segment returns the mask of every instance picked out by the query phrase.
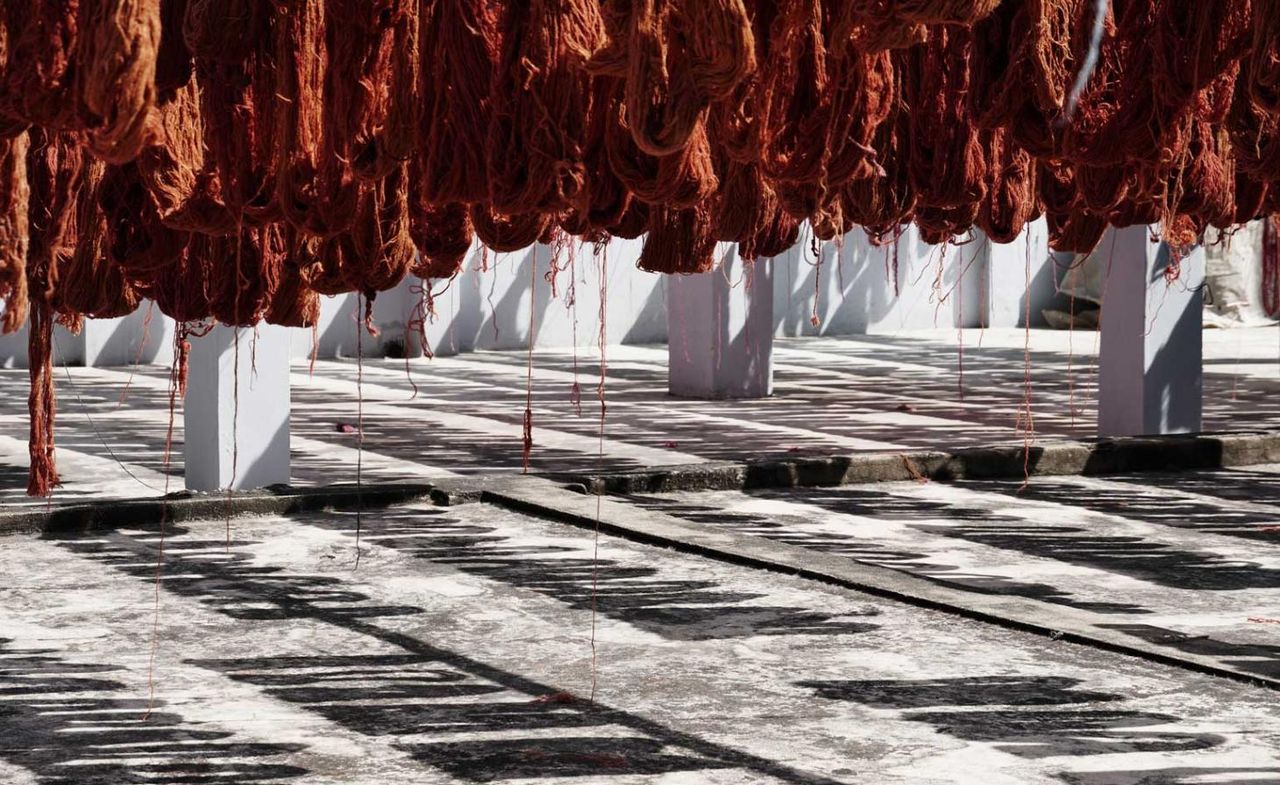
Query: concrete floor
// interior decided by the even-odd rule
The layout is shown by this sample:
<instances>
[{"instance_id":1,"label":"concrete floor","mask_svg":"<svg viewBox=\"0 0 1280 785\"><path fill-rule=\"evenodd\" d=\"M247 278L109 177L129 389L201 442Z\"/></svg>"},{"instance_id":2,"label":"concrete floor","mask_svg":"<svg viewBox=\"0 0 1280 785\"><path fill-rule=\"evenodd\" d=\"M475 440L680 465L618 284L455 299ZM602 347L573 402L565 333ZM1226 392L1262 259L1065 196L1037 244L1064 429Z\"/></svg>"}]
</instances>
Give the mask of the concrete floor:
<instances>
[{"instance_id":1,"label":"concrete floor","mask_svg":"<svg viewBox=\"0 0 1280 785\"><path fill-rule=\"evenodd\" d=\"M0 536L0 782L4 785L510 783L1038 785L1247 785L1280 783L1280 465L1163 475L1035 478L1022 482L893 483L835 488L653 494L595 500L536 478L513 477L499 504L409 505L363 511L125 526L72 535ZM1023 439L1015 427L1023 401L1024 342L1030 340L1036 439L1042 443L1091 435L1095 333L952 332L779 342L776 397L740 403L676 401L665 395L665 349L611 347L605 440L599 439L593 358L547 351L535 356L534 472L624 469L753 456L949 449ZM365 480L401 482L520 471L525 355L493 352L412 363L415 397L401 360L364 363ZM181 486L180 437L165 475L166 369L60 369L59 461L67 481L52 503L149 496ZM1206 332L1206 430L1280 430L1280 329ZM354 362L336 361L293 369L293 456L299 486L354 480ZM23 509L26 466L25 372L0 372L0 510ZM964 338L964 396L957 367Z\"/></svg>"},{"instance_id":2,"label":"concrete floor","mask_svg":"<svg viewBox=\"0 0 1280 785\"><path fill-rule=\"evenodd\" d=\"M534 359L534 444L530 468L536 472L576 472L636 468L748 457L941 449L1023 441L1018 426L1024 401L1024 374L1029 367L1035 442L1093 436L1098 333L1037 330L948 330L843 338L808 338L776 342L776 396L762 401L680 401L666 395L666 347L609 347L605 439L600 441L597 352L538 351ZM430 477L521 471L527 358L523 352L487 352L429 360L371 360L364 362L364 478L371 481L407 482ZM167 471L163 457L167 421L167 368L58 369L58 458L65 482L53 502L157 495L165 488L181 490L182 418L177 410L174 448ZM1280 328L1205 331L1205 431L1280 430ZM292 381L293 482L301 486L355 481L356 434L344 431L358 419L354 360L295 365ZM22 504L27 462L26 371L0 370L0 504Z\"/></svg>"},{"instance_id":3,"label":"concrete floor","mask_svg":"<svg viewBox=\"0 0 1280 785\"><path fill-rule=\"evenodd\" d=\"M792 577L640 544L486 505L448 508L410 505L362 514L358 566L354 512L249 519L119 529L69 537L7 537L0 551L0 781L14 785L154 783L707 783L1063 785L1239 785L1280 782L1280 706L1274 691ZM1107 618L1226 636L1275 673L1276 625L1246 622L1248 616L1276 616L1278 545L1262 538L1238 539L1266 506L1223 493L1213 496L1231 526L1213 531L1094 508L1146 489L1120 479L1072 491L1087 501L1075 507L994 487L880 486L792 496L684 495L628 501L637 510L662 506L712 527L749 528L765 547L782 548L765 523L784 523L799 542L970 586L976 602L986 590L1029 591L1050 621L1066 602ZM1104 559L1101 539L1139 533L1154 538L1149 547ZM1082 550L1028 545L1071 538L1063 530L1084 524L1098 529ZM1220 476L1195 476L1185 493L1230 487ZM1191 504L1183 491L1162 488L1175 503Z\"/></svg>"}]
</instances>

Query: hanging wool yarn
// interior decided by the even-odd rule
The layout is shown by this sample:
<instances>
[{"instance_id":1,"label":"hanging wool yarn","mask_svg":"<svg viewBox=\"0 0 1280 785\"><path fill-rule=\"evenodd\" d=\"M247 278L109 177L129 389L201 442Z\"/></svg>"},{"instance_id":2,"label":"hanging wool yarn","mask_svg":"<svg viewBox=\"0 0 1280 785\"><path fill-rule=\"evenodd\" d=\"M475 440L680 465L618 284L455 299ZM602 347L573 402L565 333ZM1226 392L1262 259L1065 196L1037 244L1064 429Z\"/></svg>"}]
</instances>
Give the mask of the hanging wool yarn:
<instances>
[{"instance_id":1,"label":"hanging wool yarn","mask_svg":"<svg viewBox=\"0 0 1280 785\"><path fill-rule=\"evenodd\" d=\"M393 288L405 277L414 261L415 250L410 231L408 166L402 163L388 177L367 187L362 194L352 229L342 239L350 242L349 251L343 255L342 274L349 288L372 301L378 292Z\"/></svg>"},{"instance_id":2,"label":"hanging wool yarn","mask_svg":"<svg viewBox=\"0 0 1280 785\"><path fill-rule=\"evenodd\" d=\"M279 114L277 80L280 76L273 51L273 36L280 34L277 19L269 26L263 26L258 47L244 60L235 64L198 60L196 79L199 95L199 115L187 114L182 122L197 123L201 129L212 180L216 181L210 192L216 202L225 205L237 224L260 225L282 220L284 216L278 194L278 183L284 151L277 138ZM204 231L194 225L191 230Z\"/></svg>"},{"instance_id":3,"label":"hanging wool yarn","mask_svg":"<svg viewBox=\"0 0 1280 785\"><path fill-rule=\"evenodd\" d=\"M352 164L355 175L365 181L379 180L389 175L399 165L411 159L417 146L420 56L419 0L387 0L371 9L379 15L380 22L390 27L390 37L384 39L387 47L379 52L386 57L382 66L374 71L368 84L377 92L374 102L380 109L371 116L377 120L366 132L368 137L361 139Z\"/></svg>"},{"instance_id":4,"label":"hanging wool yarn","mask_svg":"<svg viewBox=\"0 0 1280 785\"><path fill-rule=\"evenodd\" d=\"M1177 114L1200 92L1229 69L1238 68L1240 58L1247 54L1253 42L1253 0L1215 0L1215 2L1164 2L1159 5L1153 31L1149 31L1154 93L1165 111Z\"/></svg>"},{"instance_id":5,"label":"hanging wool yarn","mask_svg":"<svg viewBox=\"0 0 1280 785\"><path fill-rule=\"evenodd\" d=\"M410 270L413 275L421 279L450 278L459 271L473 243L474 235L467 206L457 202L440 206L420 206L412 211L409 229L419 257Z\"/></svg>"},{"instance_id":6,"label":"hanging wool yarn","mask_svg":"<svg viewBox=\"0 0 1280 785\"><path fill-rule=\"evenodd\" d=\"M113 263L106 253L106 219L100 207L98 192L106 165L99 161L86 162L82 184L77 195L74 217L74 233L77 238L73 252L60 254L55 262L57 286L53 294L52 303L58 314L58 322L78 333L84 318L113 318L127 315L136 309L140 300L138 293L126 278L123 268Z\"/></svg>"},{"instance_id":7,"label":"hanging wool yarn","mask_svg":"<svg viewBox=\"0 0 1280 785\"><path fill-rule=\"evenodd\" d=\"M29 3L5 2L4 9L7 19L8 55L0 91L0 113L24 123L36 124L53 131L74 127L77 116L77 101L73 100L76 56L78 44L80 0L33 0Z\"/></svg>"},{"instance_id":8,"label":"hanging wool yarn","mask_svg":"<svg viewBox=\"0 0 1280 785\"><path fill-rule=\"evenodd\" d=\"M1022 233L1027 224L1041 213L1041 208L1036 179L1037 170L1033 156L1012 142L1008 131L1000 129L985 132L985 157L987 162L985 195L976 218L977 225L995 243L1010 243Z\"/></svg>"},{"instance_id":9,"label":"hanging wool yarn","mask_svg":"<svg viewBox=\"0 0 1280 785\"><path fill-rule=\"evenodd\" d=\"M279 148L277 197L285 219L302 232L323 238L335 236L351 227L361 189L352 171L350 151L364 110L368 109L367 93L355 79L364 74L362 68L352 74L335 66L351 68L359 64L358 32L350 26L360 0L283 0L275 26L278 91L275 134Z\"/></svg>"},{"instance_id":10,"label":"hanging wool yarn","mask_svg":"<svg viewBox=\"0 0 1280 785\"><path fill-rule=\"evenodd\" d=\"M841 192L841 208L845 219L865 227L873 242L897 234L901 224L909 222L916 206L917 196L913 187L910 167L911 155L911 122L909 108L906 103L903 86L907 78L906 64L910 54L904 50L894 57L894 88L889 117L878 127L872 146L877 152L877 170L869 175L851 180Z\"/></svg>"},{"instance_id":11,"label":"hanging wool yarn","mask_svg":"<svg viewBox=\"0 0 1280 785\"><path fill-rule=\"evenodd\" d=\"M29 188L26 174L28 145L28 134L23 132L15 136L0 139L0 335L16 332L27 319L28 299L26 270L28 239L28 206Z\"/></svg>"},{"instance_id":12,"label":"hanging wool yarn","mask_svg":"<svg viewBox=\"0 0 1280 785\"><path fill-rule=\"evenodd\" d=\"M206 133L199 86L197 79L192 79L155 113L155 142L142 150L137 160L137 169L156 206L161 221L171 228L208 234L227 234L235 231L240 219L223 201L222 181L204 142Z\"/></svg>"},{"instance_id":13,"label":"hanging wool yarn","mask_svg":"<svg viewBox=\"0 0 1280 785\"><path fill-rule=\"evenodd\" d=\"M512 252L521 250L537 242L551 225L550 217L545 213L531 212L509 215L498 213L486 204L478 203L470 205L469 218L475 234L486 246L497 252Z\"/></svg>"},{"instance_id":14,"label":"hanging wool yarn","mask_svg":"<svg viewBox=\"0 0 1280 785\"><path fill-rule=\"evenodd\" d=\"M594 244L646 235L639 267L674 274L710 271L717 241L734 242L743 260L777 257L804 237L832 243L859 225L873 244L895 244L911 222L927 242L946 243L978 226L995 242L1011 242L1043 211L1055 250L1088 252L1109 226L1155 225L1166 242L1189 245L1207 226L1226 227L1280 210L1280 4L1261 0L1105 2L1097 64L1080 91L1074 85L1093 53L1096 0L85 0L7 2L0 17L0 332L32 326L32 491L45 494L53 484L51 342L53 320L123 314L145 296L187 328L199 322L315 324L319 295L358 292L367 302L411 273L427 279L455 276L476 240L503 254L572 236Z\"/></svg>"},{"instance_id":15,"label":"hanging wool yarn","mask_svg":"<svg viewBox=\"0 0 1280 785\"><path fill-rule=\"evenodd\" d=\"M620 119L607 127L605 142L608 162L614 174L637 200L656 205L669 205L677 208L694 206L712 197L719 185L711 155L711 146L704 124L698 123L684 148L672 154L658 157L650 155L639 148L624 122Z\"/></svg>"},{"instance_id":16,"label":"hanging wool yarn","mask_svg":"<svg viewBox=\"0 0 1280 785\"><path fill-rule=\"evenodd\" d=\"M533 0L513 7L504 23L501 54L492 83L491 116L487 134L487 155L489 163L489 202L494 209L505 213L552 212L586 208L588 197L586 155L592 80L584 65L605 40L603 22L595 0Z\"/></svg>"},{"instance_id":17,"label":"hanging wool yarn","mask_svg":"<svg viewBox=\"0 0 1280 785\"><path fill-rule=\"evenodd\" d=\"M704 205L685 208L650 207L648 233L637 265L641 270L672 274L690 274L707 272L714 267L715 240L711 230L711 218Z\"/></svg>"},{"instance_id":18,"label":"hanging wool yarn","mask_svg":"<svg viewBox=\"0 0 1280 785\"><path fill-rule=\"evenodd\" d=\"M771 63L761 84L759 165L789 210L800 218L816 210L823 195L832 121L830 99L833 90L828 79L826 50L822 32L822 9L819 0L785 0L779 3L769 38Z\"/></svg>"},{"instance_id":19,"label":"hanging wool yarn","mask_svg":"<svg viewBox=\"0 0 1280 785\"><path fill-rule=\"evenodd\" d=\"M422 158L423 186L427 201L436 205L451 202L473 203L489 199L489 181L486 151L487 131L490 125L493 66L502 50L500 33L505 4L483 0L436 0L423 4L420 35L421 57L418 155Z\"/></svg>"},{"instance_id":20,"label":"hanging wool yarn","mask_svg":"<svg viewBox=\"0 0 1280 785\"><path fill-rule=\"evenodd\" d=\"M156 104L162 104L172 99L175 92L187 84L193 72L192 54L186 43L184 36L175 32L181 30L190 0L161 0L160 11L161 36L156 57L155 77L156 89Z\"/></svg>"},{"instance_id":21,"label":"hanging wool yarn","mask_svg":"<svg viewBox=\"0 0 1280 785\"><path fill-rule=\"evenodd\" d=\"M166 33L182 40L191 55L205 62L235 64L246 60L255 49L263 33L268 20L273 11L272 4L276 0L185 0L180 28L166 27Z\"/></svg>"},{"instance_id":22,"label":"hanging wool yarn","mask_svg":"<svg viewBox=\"0 0 1280 785\"><path fill-rule=\"evenodd\" d=\"M981 141L971 121L966 100L969 85L968 64L972 44L971 35L962 29L934 28L927 42L909 50L910 76L906 100L909 107L910 176L920 206L942 208L978 207L985 194L985 158ZM951 216L956 219L966 210Z\"/></svg>"},{"instance_id":23,"label":"hanging wool yarn","mask_svg":"<svg viewBox=\"0 0 1280 785\"><path fill-rule=\"evenodd\" d=\"M86 131L86 146L94 155L111 164L133 161L147 142L151 129L149 122L156 100L156 71L161 33L161 0L82 0L75 74L79 127Z\"/></svg>"},{"instance_id":24,"label":"hanging wool yarn","mask_svg":"<svg viewBox=\"0 0 1280 785\"><path fill-rule=\"evenodd\" d=\"M673 0L631 0L631 11L627 35L624 109L631 135L639 150L651 156L663 157L679 153L688 145L695 129L701 125L706 107L706 99L695 86L690 60L691 52L680 31L693 21L680 19L681 10Z\"/></svg>"},{"instance_id":25,"label":"hanging wool yarn","mask_svg":"<svg viewBox=\"0 0 1280 785\"><path fill-rule=\"evenodd\" d=\"M1272 0L1254 0L1254 14L1253 37L1247 73L1249 95L1255 105L1261 110L1273 116L1280 116L1280 5Z\"/></svg>"},{"instance_id":26,"label":"hanging wool yarn","mask_svg":"<svg viewBox=\"0 0 1280 785\"><path fill-rule=\"evenodd\" d=\"M87 159L82 140L67 132L55 133L33 128L27 152L27 168L29 188L28 209L28 248L26 268L30 306L28 345L30 392L28 404L30 419L29 453L30 459L28 495L48 496L59 481L54 452L55 398L52 363L53 357L52 336L58 287L59 259L73 251L76 243L75 209L79 193L84 183Z\"/></svg>"}]
</instances>

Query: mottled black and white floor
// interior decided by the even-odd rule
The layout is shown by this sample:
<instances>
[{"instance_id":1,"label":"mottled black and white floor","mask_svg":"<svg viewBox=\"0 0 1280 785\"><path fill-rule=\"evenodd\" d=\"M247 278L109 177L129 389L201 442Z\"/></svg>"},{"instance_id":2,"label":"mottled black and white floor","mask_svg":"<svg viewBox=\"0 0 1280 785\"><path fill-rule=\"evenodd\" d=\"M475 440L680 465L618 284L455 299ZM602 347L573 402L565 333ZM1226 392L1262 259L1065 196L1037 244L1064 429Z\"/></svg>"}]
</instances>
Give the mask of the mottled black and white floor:
<instances>
[{"instance_id":1,"label":"mottled black and white floor","mask_svg":"<svg viewBox=\"0 0 1280 785\"><path fill-rule=\"evenodd\" d=\"M1249 785L1280 782L1280 707L1275 691L1007 629L792 577L638 544L478 503L449 509L412 505L363 513L358 564L354 513L232 520L120 529L79 536L7 537L0 546L0 782L15 785L315 783L843 783L1017 785ZM701 522L842 552L984 591L1009 591L1089 609L1116 622L1182 630L1251 648L1251 660L1275 673L1276 625L1248 626L1247 617L1277 615L1277 548L1247 514L1228 522L1191 515L1202 488L1176 489L1146 517L1123 515L1127 496L1144 488L1118 479L1069 491L1094 502L1056 511L1056 486L1018 497L1007 487L880 486L778 496L709 495L648 498L637 509L659 506ZM1087 519L1098 532L1075 549L1067 530Z\"/></svg>"}]
</instances>

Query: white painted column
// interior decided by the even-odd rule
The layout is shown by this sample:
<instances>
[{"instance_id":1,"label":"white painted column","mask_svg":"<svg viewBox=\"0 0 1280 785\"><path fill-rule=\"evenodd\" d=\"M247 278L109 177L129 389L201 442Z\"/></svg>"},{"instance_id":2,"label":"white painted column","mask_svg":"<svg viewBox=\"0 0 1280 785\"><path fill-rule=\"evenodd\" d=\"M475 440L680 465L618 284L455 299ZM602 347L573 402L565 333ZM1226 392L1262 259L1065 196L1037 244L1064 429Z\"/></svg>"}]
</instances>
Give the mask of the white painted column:
<instances>
[{"instance_id":1,"label":"white painted column","mask_svg":"<svg viewBox=\"0 0 1280 785\"><path fill-rule=\"evenodd\" d=\"M1056 293L1055 267L1048 248L1048 230L1044 220L1040 219L1027 225L1021 234L1012 243L1000 244L992 242L984 235L979 235L979 240L985 247L986 256L984 268L979 277L985 285L983 296L985 313L982 324L987 327L1026 327L1028 312L1033 326L1039 324L1043 317L1041 312L1053 299Z\"/></svg>"},{"instance_id":2,"label":"white painted column","mask_svg":"<svg viewBox=\"0 0 1280 785\"><path fill-rule=\"evenodd\" d=\"M262 324L256 328L235 329L219 325L204 337L192 338L184 412L184 446L186 487L190 490L251 489L290 481L289 424L289 376L290 342L289 328Z\"/></svg>"},{"instance_id":3,"label":"white painted column","mask_svg":"<svg viewBox=\"0 0 1280 785\"><path fill-rule=\"evenodd\" d=\"M1102 294L1101 353L1099 363L1099 408L1098 431L1100 436L1153 435L1198 432L1201 427L1202 399L1202 289L1206 260L1202 247L1184 253L1176 277L1165 274L1173 260L1169 246L1151 240L1151 230L1146 225L1108 231L1099 247L1112 248Z\"/></svg>"},{"instance_id":4,"label":"white painted column","mask_svg":"<svg viewBox=\"0 0 1280 785\"><path fill-rule=\"evenodd\" d=\"M722 266L709 273L684 276L676 275L667 277L667 300L669 364L669 390L672 395L697 398L762 398L772 394L773 291L772 260L759 260L748 264L739 259L736 247L728 253Z\"/></svg>"},{"instance_id":5,"label":"white painted column","mask_svg":"<svg viewBox=\"0 0 1280 785\"><path fill-rule=\"evenodd\" d=\"M143 301L133 313L123 317L107 319L85 319L82 331L84 346L84 365L88 367L127 366L135 363L148 364L171 364L175 323L149 301Z\"/></svg>"}]
</instances>

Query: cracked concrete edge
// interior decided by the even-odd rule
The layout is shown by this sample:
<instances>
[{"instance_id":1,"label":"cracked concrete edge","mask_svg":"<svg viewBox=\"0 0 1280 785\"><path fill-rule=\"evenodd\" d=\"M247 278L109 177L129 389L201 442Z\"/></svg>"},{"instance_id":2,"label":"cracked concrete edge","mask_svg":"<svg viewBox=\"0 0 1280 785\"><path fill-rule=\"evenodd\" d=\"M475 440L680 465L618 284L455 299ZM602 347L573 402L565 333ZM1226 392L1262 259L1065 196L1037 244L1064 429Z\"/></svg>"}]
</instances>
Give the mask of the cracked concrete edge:
<instances>
[{"instance_id":1,"label":"cracked concrete edge","mask_svg":"<svg viewBox=\"0 0 1280 785\"><path fill-rule=\"evenodd\" d=\"M500 478L485 489L481 500L535 516L653 546L663 547L728 563L800 577L928 609L1195 672L1280 691L1280 679L1252 673L1226 665L1218 660L1097 626L1107 620L1089 612L1018 597L987 595L939 585L906 573L798 546L690 523L663 513L631 507L605 496L571 493L552 481L534 477Z\"/></svg>"},{"instance_id":2,"label":"cracked concrete edge","mask_svg":"<svg viewBox=\"0 0 1280 785\"><path fill-rule=\"evenodd\" d=\"M301 512L334 509L377 508L426 499L443 506L480 501L486 478L441 479L428 484L373 484L359 487L347 484L312 488L277 486L248 492L199 493L181 492L162 497L140 499L96 500L79 504L28 507L0 513L0 536L22 534L67 534L109 529L121 526L148 526L166 522L214 521L251 516L282 515Z\"/></svg>"},{"instance_id":3,"label":"cracked concrete edge","mask_svg":"<svg viewBox=\"0 0 1280 785\"><path fill-rule=\"evenodd\" d=\"M723 461L584 474L555 474L552 479L580 484L592 493L642 493L842 485L927 478L941 481L967 479L1018 479L1025 476L1086 475L1221 468L1280 462L1280 433L1236 433L1212 435L1114 438L1088 442L1053 442L1024 449L1021 445L968 448L949 452L931 451L883 452L833 456L761 458L738 462Z\"/></svg>"}]
</instances>

